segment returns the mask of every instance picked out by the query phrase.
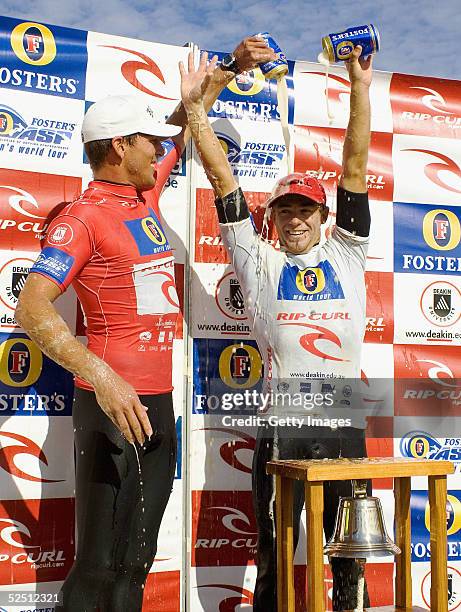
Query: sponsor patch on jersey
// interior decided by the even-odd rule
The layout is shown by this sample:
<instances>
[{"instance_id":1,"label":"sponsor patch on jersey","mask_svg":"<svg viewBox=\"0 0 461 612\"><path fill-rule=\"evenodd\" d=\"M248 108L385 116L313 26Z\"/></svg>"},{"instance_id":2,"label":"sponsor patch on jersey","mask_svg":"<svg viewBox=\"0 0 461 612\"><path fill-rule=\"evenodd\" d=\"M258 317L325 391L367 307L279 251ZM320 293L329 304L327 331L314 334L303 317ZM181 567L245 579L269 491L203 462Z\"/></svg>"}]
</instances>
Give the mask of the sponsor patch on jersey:
<instances>
[{"instance_id":1,"label":"sponsor patch on jersey","mask_svg":"<svg viewBox=\"0 0 461 612\"><path fill-rule=\"evenodd\" d=\"M337 299L344 299L344 292L337 276L331 264L327 261L322 261L316 266L303 268L287 263L282 270L279 281L277 299L282 300L305 301L319 301Z\"/></svg>"},{"instance_id":2,"label":"sponsor patch on jersey","mask_svg":"<svg viewBox=\"0 0 461 612\"><path fill-rule=\"evenodd\" d=\"M74 257L59 249L52 247L45 247L40 254L30 271L43 274L57 281L63 285L74 263Z\"/></svg>"},{"instance_id":3,"label":"sponsor patch on jersey","mask_svg":"<svg viewBox=\"0 0 461 612\"><path fill-rule=\"evenodd\" d=\"M162 253L172 251L161 224L157 216L151 208L149 210L150 215L144 218L126 221L125 224L133 237L137 246L140 256Z\"/></svg>"},{"instance_id":4,"label":"sponsor patch on jersey","mask_svg":"<svg viewBox=\"0 0 461 612\"><path fill-rule=\"evenodd\" d=\"M48 242L60 246L64 246L68 244L72 241L73 237L73 230L71 226L66 223L61 223L55 227L48 237Z\"/></svg>"}]
</instances>

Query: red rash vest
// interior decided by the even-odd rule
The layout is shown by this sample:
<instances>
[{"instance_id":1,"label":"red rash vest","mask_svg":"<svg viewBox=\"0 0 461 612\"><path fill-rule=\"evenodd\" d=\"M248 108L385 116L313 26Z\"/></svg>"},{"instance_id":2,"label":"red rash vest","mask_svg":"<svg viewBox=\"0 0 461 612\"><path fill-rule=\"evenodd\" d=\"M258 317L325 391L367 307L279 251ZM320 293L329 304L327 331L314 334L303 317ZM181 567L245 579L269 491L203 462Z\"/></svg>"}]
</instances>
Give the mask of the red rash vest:
<instances>
[{"instance_id":1,"label":"red rash vest","mask_svg":"<svg viewBox=\"0 0 461 612\"><path fill-rule=\"evenodd\" d=\"M161 224L158 202L162 189L181 154L172 146L157 166L157 182L152 190L141 195L131 186L94 180L78 199L66 206L50 225L44 246L31 271L45 276L56 283L63 293L72 282L84 312L89 350L105 361L140 394L160 394L172 391L172 346L179 306L174 277L174 256ZM75 385L92 391L91 385L76 376Z\"/></svg>"}]
</instances>

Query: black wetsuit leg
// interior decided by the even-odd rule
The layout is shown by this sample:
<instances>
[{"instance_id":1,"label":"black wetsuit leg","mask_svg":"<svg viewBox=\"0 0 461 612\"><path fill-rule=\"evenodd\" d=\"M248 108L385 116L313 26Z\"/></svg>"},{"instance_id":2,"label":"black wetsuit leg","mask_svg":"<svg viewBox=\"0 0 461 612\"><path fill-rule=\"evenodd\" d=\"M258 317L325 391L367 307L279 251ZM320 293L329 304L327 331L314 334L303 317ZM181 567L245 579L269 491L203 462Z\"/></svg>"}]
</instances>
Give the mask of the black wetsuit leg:
<instances>
[{"instance_id":1,"label":"black wetsuit leg","mask_svg":"<svg viewBox=\"0 0 461 612\"><path fill-rule=\"evenodd\" d=\"M366 449L364 431L352 428L333 430L329 428L309 428L295 429L293 437L289 436L289 427L280 428L274 443L274 427L262 426L258 430L252 473L253 483L253 500L258 530L257 573L253 605L254 612L277 612L276 573L277 561L276 557L274 478L266 474L266 462L275 459L312 459L335 458L340 456L352 458L366 456ZM353 559L333 559L331 564L333 576L333 610L346 610L356 608L357 590L360 568ZM331 481L324 484L324 529L327 540L332 536L340 496L348 496L352 494L350 481ZM296 481L294 485L294 545L296 549L299 536L299 523L304 501L304 490L303 483ZM365 606L369 606L368 592L365 585ZM303 609L303 597L300 593L300 609Z\"/></svg>"},{"instance_id":2,"label":"black wetsuit leg","mask_svg":"<svg viewBox=\"0 0 461 612\"><path fill-rule=\"evenodd\" d=\"M172 488L176 463L176 432L171 393L140 397L141 402L148 407L148 415L154 434L142 447L137 446L139 463L134 446L127 442L98 405L94 393L76 388L73 416L76 460L76 502L77 546L76 560L62 587L63 605L55 609L66 612L138 612L142 609L143 588L156 553L158 531Z\"/></svg>"}]
</instances>

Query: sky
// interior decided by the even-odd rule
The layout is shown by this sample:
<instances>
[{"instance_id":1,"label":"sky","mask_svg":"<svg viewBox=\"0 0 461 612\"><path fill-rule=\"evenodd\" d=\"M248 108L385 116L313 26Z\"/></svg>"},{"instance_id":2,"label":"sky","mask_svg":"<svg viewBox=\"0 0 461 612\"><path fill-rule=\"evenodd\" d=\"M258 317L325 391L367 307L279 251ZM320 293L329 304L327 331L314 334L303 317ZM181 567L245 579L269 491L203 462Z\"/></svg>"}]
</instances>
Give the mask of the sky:
<instances>
[{"instance_id":1,"label":"sky","mask_svg":"<svg viewBox=\"0 0 461 612\"><path fill-rule=\"evenodd\" d=\"M170 44L180 45L193 41L203 49L231 51L243 37L262 31L269 31L289 58L315 61L321 48L321 39L324 34L342 31L351 26L373 23L380 31L382 48L375 62L375 69L456 79L461 79L461 12L459 0L380 0L371 2L288 0L229 0L225 1L167 0L156 2L148 0L26 0L20 3L15 0L0 0L0 15Z\"/></svg>"}]
</instances>

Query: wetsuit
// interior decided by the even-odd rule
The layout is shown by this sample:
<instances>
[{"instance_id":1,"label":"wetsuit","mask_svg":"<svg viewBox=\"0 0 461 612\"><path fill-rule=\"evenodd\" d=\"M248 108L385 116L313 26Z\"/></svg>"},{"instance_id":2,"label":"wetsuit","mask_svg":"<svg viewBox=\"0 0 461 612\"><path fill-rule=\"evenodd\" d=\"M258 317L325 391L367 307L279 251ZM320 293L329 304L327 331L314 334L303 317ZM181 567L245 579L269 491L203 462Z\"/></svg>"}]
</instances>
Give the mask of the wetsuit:
<instances>
[{"instance_id":1,"label":"wetsuit","mask_svg":"<svg viewBox=\"0 0 461 612\"><path fill-rule=\"evenodd\" d=\"M365 287L364 274L370 222L367 194L354 194L338 188L336 225L327 241L314 247L306 254L296 255L275 249L259 237L254 228L243 194L239 189L216 202L222 238L240 283L248 313L264 364L264 389L266 393L282 391L291 397L322 389L322 385L335 386L337 393L334 402L336 416L349 401L355 381L360 380L360 349L365 329ZM283 427L268 421L259 428L253 464L253 492L255 513L258 526L258 571L254 597L254 612L276 612L276 585L275 503L273 478L266 474L265 465L271 459L305 459L366 456L364 429L366 421L362 410L344 409L344 416L350 419L349 426L334 428L322 424L312 426L306 417L328 418L324 405L308 409L303 406L275 402L268 411L276 416L296 415L305 418L303 427ZM355 609L359 570L354 560L334 559L332 565L334 583L333 606L335 610ZM328 538L332 535L339 496L351 495L350 483L332 482L325 485L324 535ZM300 517L304 498L302 483L296 483L294 491L294 512L295 542L298 538Z\"/></svg>"},{"instance_id":2,"label":"wetsuit","mask_svg":"<svg viewBox=\"0 0 461 612\"><path fill-rule=\"evenodd\" d=\"M56 609L68 612L137 612L141 610L144 585L156 553L158 529L172 488L176 459L176 433L172 402L172 348L178 310L178 300L175 287L173 254L161 224L157 199L180 153L171 145L168 153L157 166L157 181L154 190L139 195L134 187L102 181L92 181L85 192L75 201L67 206L51 223L43 249L31 271L53 280L63 292L72 282L84 312L88 348L111 366L113 370L134 387L145 407L155 435L141 448L130 445L97 404L91 385L77 377L73 414L76 456L76 494L77 550L75 562L63 586L63 606Z\"/></svg>"}]
</instances>

